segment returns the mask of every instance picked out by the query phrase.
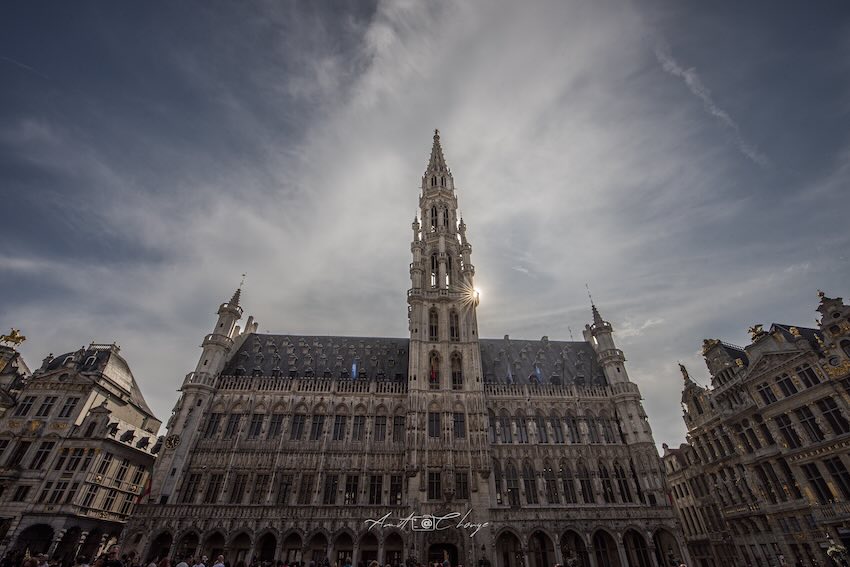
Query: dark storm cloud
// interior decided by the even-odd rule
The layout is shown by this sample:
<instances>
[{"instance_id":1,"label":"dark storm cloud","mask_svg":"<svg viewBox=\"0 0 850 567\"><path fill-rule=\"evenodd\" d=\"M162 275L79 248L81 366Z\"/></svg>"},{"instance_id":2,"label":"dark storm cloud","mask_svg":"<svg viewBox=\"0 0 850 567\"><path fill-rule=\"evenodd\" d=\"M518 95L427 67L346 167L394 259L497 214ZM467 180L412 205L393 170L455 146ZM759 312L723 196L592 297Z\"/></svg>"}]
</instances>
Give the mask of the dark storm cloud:
<instances>
[{"instance_id":1,"label":"dark storm cloud","mask_svg":"<svg viewBox=\"0 0 850 567\"><path fill-rule=\"evenodd\" d=\"M577 337L589 316L584 284L588 281L603 315L612 320L634 381L640 384L658 443L683 438L676 360L689 364L693 378L706 380L697 351L706 336L742 343L752 322L812 322L816 288L847 295L846 188L850 166L847 120L850 35L840 3L809 11L791 4L736 7L685 4L658 6L598 3L406 2L370 4L305 3L19 4L0 7L0 156L5 227L0 259L4 290L0 324L21 326L30 338L23 350L33 364L49 351L71 350L88 341L119 342L156 413L166 419L182 376L194 366L198 343L213 323L213 311L248 272L243 302L265 330L304 333L405 336L410 228L433 127L440 127L468 230L483 298L479 316L482 336Z\"/></svg>"}]
</instances>

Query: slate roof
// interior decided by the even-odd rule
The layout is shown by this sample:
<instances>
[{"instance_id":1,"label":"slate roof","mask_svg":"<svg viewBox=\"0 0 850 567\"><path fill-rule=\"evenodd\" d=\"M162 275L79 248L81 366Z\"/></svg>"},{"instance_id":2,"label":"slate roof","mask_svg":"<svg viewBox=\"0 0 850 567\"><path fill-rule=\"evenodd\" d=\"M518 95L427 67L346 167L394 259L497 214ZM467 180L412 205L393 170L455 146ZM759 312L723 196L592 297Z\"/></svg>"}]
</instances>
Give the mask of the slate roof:
<instances>
[{"instance_id":1,"label":"slate roof","mask_svg":"<svg viewBox=\"0 0 850 567\"><path fill-rule=\"evenodd\" d=\"M503 339L481 339L480 344L482 364L485 383L509 383L526 384L532 382L547 384L605 385L606 381L592 345L584 341L552 341L545 337L535 340L513 339L507 337Z\"/></svg>"},{"instance_id":2,"label":"slate roof","mask_svg":"<svg viewBox=\"0 0 850 567\"><path fill-rule=\"evenodd\" d=\"M128 393L132 402L149 415L155 416L146 402L133 376L128 364L118 353L118 347L114 345L91 345L74 352L69 352L55 357L42 368L42 374L65 369L82 373L99 373L110 382ZM67 359L68 365L64 364Z\"/></svg>"},{"instance_id":3,"label":"slate roof","mask_svg":"<svg viewBox=\"0 0 850 567\"><path fill-rule=\"evenodd\" d=\"M248 337L227 364L222 375L250 375L334 378L352 378L352 373L360 379L402 381L407 380L409 339L364 337L282 335L255 333Z\"/></svg>"},{"instance_id":4,"label":"slate roof","mask_svg":"<svg viewBox=\"0 0 850 567\"><path fill-rule=\"evenodd\" d=\"M222 375L259 375L263 376L336 378L396 381L404 381L408 378L409 355L409 339L393 338L259 334L254 333L246 339L224 368ZM605 385L605 380L591 344L581 341L550 341L545 337L539 340L495 339L480 339L483 379L490 383L527 383L532 382L589 385Z\"/></svg>"},{"instance_id":5,"label":"slate roof","mask_svg":"<svg viewBox=\"0 0 850 567\"><path fill-rule=\"evenodd\" d=\"M820 337L822 341L824 337L822 330L806 327L796 326L801 336L809 342L814 349L820 349L816 338ZM771 331L780 330L788 341L793 341L796 337L790 332L790 328L794 325L789 325L774 323L771 326Z\"/></svg>"}]
</instances>

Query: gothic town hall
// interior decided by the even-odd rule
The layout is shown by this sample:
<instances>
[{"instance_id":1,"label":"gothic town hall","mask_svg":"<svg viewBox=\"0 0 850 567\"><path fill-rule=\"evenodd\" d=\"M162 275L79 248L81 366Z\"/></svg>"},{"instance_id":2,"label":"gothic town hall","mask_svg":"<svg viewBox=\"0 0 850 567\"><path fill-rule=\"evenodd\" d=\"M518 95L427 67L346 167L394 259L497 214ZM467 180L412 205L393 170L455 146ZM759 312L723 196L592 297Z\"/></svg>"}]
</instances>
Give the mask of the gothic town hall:
<instances>
[{"instance_id":1,"label":"gothic town hall","mask_svg":"<svg viewBox=\"0 0 850 567\"><path fill-rule=\"evenodd\" d=\"M172 554L224 555L234 565L256 559L359 565L373 560L392 565L448 559L453 567L550 567L556 563L589 567L657 567L688 558L666 493L664 475L637 385L630 379L611 327L594 305L582 341L495 339L479 338L472 248L465 222L459 217L454 182L436 131L419 198L420 215L413 221L407 310L410 336L401 338L259 334L252 317L241 327L240 290L219 307L214 328L204 337L198 367L184 379L147 497L123 532L123 552L138 551L145 559Z\"/></svg>"}]
</instances>

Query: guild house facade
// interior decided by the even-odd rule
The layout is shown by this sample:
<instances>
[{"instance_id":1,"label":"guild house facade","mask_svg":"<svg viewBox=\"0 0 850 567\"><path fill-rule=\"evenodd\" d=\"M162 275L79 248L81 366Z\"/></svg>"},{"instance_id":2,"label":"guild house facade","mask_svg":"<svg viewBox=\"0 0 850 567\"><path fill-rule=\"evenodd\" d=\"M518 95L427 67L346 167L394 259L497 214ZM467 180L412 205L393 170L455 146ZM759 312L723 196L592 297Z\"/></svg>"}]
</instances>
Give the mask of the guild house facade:
<instances>
[{"instance_id":1,"label":"guild house facade","mask_svg":"<svg viewBox=\"0 0 850 567\"><path fill-rule=\"evenodd\" d=\"M583 341L481 339L475 313L479 303L466 224L459 216L454 183L436 132L419 199L420 215L413 221L408 305L409 337L397 338L259 334L251 316L240 330L240 290L218 309L218 321L203 341L198 366L185 378L154 473L151 493L124 531L124 551L136 550L146 558L185 553L224 555L234 565L254 559L358 564L377 559L381 564L450 559L452 566L551 567L555 562L590 567L656 567L687 558L673 510L667 500L664 474L637 385L628 378L623 352L615 347L612 327L595 307Z\"/></svg>"},{"instance_id":2,"label":"guild house facade","mask_svg":"<svg viewBox=\"0 0 850 567\"><path fill-rule=\"evenodd\" d=\"M775 323L766 331L761 324L751 327L752 343L744 348L713 339L704 341L703 352L710 376L710 388L698 386L682 366L685 385L682 399L689 443L675 449L665 448L664 459L671 491L692 556L699 567L793 565L811 567L845 563L850 542L850 324L850 309L841 298L831 298L820 292L819 317L817 328Z\"/></svg>"},{"instance_id":3,"label":"guild house facade","mask_svg":"<svg viewBox=\"0 0 850 567\"><path fill-rule=\"evenodd\" d=\"M152 414L127 364L115 344L91 344L76 351L45 358L41 366L31 374L14 346L0 345L0 556L44 553L66 565L71 565L78 554L93 557L118 539L122 529L147 484L159 445L157 435L161 422ZM1 338L16 346L24 338L13 334Z\"/></svg>"}]
</instances>

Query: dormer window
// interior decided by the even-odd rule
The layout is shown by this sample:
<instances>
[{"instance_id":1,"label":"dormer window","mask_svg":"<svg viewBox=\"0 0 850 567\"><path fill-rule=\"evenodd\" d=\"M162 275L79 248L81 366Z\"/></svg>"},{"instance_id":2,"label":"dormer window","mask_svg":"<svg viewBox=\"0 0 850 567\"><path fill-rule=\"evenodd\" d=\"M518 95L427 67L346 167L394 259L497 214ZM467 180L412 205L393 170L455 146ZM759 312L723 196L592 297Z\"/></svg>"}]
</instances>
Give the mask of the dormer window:
<instances>
[{"instance_id":1,"label":"dormer window","mask_svg":"<svg viewBox=\"0 0 850 567\"><path fill-rule=\"evenodd\" d=\"M90 366L95 364L96 360L96 356L95 355L91 355L93 356L90 356L86 359L85 366Z\"/></svg>"}]
</instances>

